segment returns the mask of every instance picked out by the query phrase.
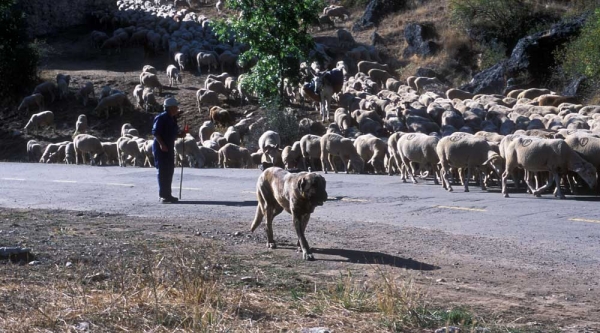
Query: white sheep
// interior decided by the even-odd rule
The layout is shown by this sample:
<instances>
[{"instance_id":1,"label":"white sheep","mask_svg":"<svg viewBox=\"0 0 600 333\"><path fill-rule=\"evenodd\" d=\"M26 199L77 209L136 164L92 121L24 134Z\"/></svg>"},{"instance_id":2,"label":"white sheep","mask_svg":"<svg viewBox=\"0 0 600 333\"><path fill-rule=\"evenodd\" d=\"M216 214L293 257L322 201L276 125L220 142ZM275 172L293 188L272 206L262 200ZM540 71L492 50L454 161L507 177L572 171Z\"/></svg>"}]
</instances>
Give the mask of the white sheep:
<instances>
[{"instance_id":1,"label":"white sheep","mask_svg":"<svg viewBox=\"0 0 600 333\"><path fill-rule=\"evenodd\" d=\"M352 140L335 133L327 133L321 137L320 141L321 151L321 159L322 169L324 173L327 173L327 166L328 162L336 174L337 172L337 168L332 157L339 156L342 160L342 162L346 170L345 171L348 175L351 166L355 172L362 173L364 169L364 161L357 152Z\"/></svg>"},{"instance_id":2,"label":"white sheep","mask_svg":"<svg viewBox=\"0 0 600 333\"><path fill-rule=\"evenodd\" d=\"M155 111L160 110L160 106L156 100L153 90L149 88L144 88L143 90L142 97L145 107L146 112L151 111Z\"/></svg>"},{"instance_id":3,"label":"white sheep","mask_svg":"<svg viewBox=\"0 0 600 333\"><path fill-rule=\"evenodd\" d=\"M41 144L35 140L29 140L27 143L27 149L28 159L30 162L35 161L39 161L43 153L43 148Z\"/></svg>"},{"instance_id":4,"label":"white sheep","mask_svg":"<svg viewBox=\"0 0 600 333\"><path fill-rule=\"evenodd\" d=\"M410 176L414 184L418 183L414 176L415 172L414 163L419 163L420 170L433 169L435 184L438 184L437 175L439 158L436 150L439 140L439 138L420 133L412 133L408 134L402 135L397 139L397 152L400 159L405 170L410 170ZM404 175L403 173L403 181L406 181Z\"/></svg>"},{"instance_id":5,"label":"white sheep","mask_svg":"<svg viewBox=\"0 0 600 333\"><path fill-rule=\"evenodd\" d=\"M548 180L547 184L534 190L528 180L527 184L535 196L539 197L543 191L549 188L555 183L557 184L555 195L562 199L566 198L561 192L559 172L573 171L579 174L584 181L593 189L597 181L596 168L584 159L563 140L559 139L540 139L524 137L516 137L508 146L505 151L506 155L505 170L502 176L502 192L505 197L509 197L506 186L506 182L510 171L520 167L529 172L550 172L551 176Z\"/></svg>"},{"instance_id":6,"label":"white sheep","mask_svg":"<svg viewBox=\"0 0 600 333\"><path fill-rule=\"evenodd\" d=\"M67 144L65 148L65 155L64 160L65 164L74 164L76 163L76 159L74 146L75 145L71 142Z\"/></svg>"},{"instance_id":7,"label":"white sheep","mask_svg":"<svg viewBox=\"0 0 600 333\"><path fill-rule=\"evenodd\" d=\"M36 93L25 97L19 106L17 110L20 111L24 109L27 109L27 113L29 113L32 107L37 106L39 111L43 110L44 104L44 98L42 94Z\"/></svg>"},{"instance_id":8,"label":"white sheep","mask_svg":"<svg viewBox=\"0 0 600 333\"><path fill-rule=\"evenodd\" d=\"M276 131L269 130L260 135L258 143L259 147L263 152L267 158L267 162L275 164L277 160L281 158L281 149L280 151L281 142L280 135Z\"/></svg>"},{"instance_id":9,"label":"white sheep","mask_svg":"<svg viewBox=\"0 0 600 333\"><path fill-rule=\"evenodd\" d=\"M140 151L139 146L137 141L128 137L122 137L117 140L119 166L123 167L127 167L127 158L130 157L135 166L143 166L146 157L144 153Z\"/></svg>"},{"instance_id":10,"label":"white sheep","mask_svg":"<svg viewBox=\"0 0 600 333\"><path fill-rule=\"evenodd\" d=\"M44 82L35 87L33 94L37 94L37 93L41 94L45 96L49 95L50 97L50 104L54 102L57 89L57 85L52 82Z\"/></svg>"},{"instance_id":11,"label":"white sheep","mask_svg":"<svg viewBox=\"0 0 600 333\"><path fill-rule=\"evenodd\" d=\"M24 127L24 131L27 132L31 130L37 130L41 126L52 127L55 131L54 114L52 111L44 111L39 113L33 114L28 122Z\"/></svg>"},{"instance_id":12,"label":"white sheep","mask_svg":"<svg viewBox=\"0 0 600 333\"><path fill-rule=\"evenodd\" d=\"M74 138L73 142L75 150L76 160L76 164L80 164L80 157L81 157L83 164L87 164L87 158L89 153L89 156L91 165L96 165L103 156L104 154L104 150L100 141L97 137L87 134L79 134Z\"/></svg>"},{"instance_id":13,"label":"white sheep","mask_svg":"<svg viewBox=\"0 0 600 333\"><path fill-rule=\"evenodd\" d=\"M79 115L77 120L76 123L76 129L74 135L73 133L73 137L79 134L85 134L87 131L88 127L88 123L87 116L83 114L82 114L80 115Z\"/></svg>"},{"instance_id":14,"label":"white sheep","mask_svg":"<svg viewBox=\"0 0 600 333\"><path fill-rule=\"evenodd\" d=\"M186 55L183 53L179 52L175 54L174 59L177 64L182 71L185 70L186 60L187 62Z\"/></svg>"},{"instance_id":15,"label":"white sheep","mask_svg":"<svg viewBox=\"0 0 600 333\"><path fill-rule=\"evenodd\" d=\"M157 73L157 69L150 65L146 65L144 66L143 67L142 72L146 72L151 73L156 75Z\"/></svg>"},{"instance_id":16,"label":"white sheep","mask_svg":"<svg viewBox=\"0 0 600 333\"><path fill-rule=\"evenodd\" d=\"M199 130L199 134L200 142L202 143L205 141L210 140L210 137L215 130L214 123L211 121L205 121Z\"/></svg>"},{"instance_id":17,"label":"white sheep","mask_svg":"<svg viewBox=\"0 0 600 333\"><path fill-rule=\"evenodd\" d=\"M169 86L172 87L174 82L176 84L178 83L182 83L182 78L180 74L179 69L175 66L170 64L167 68L166 72L170 83Z\"/></svg>"},{"instance_id":18,"label":"white sheep","mask_svg":"<svg viewBox=\"0 0 600 333\"><path fill-rule=\"evenodd\" d=\"M116 142L101 142L105 154L104 155L102 159L102 164L105 165L112 165L119 164L119 160L118 147Z\"/></svg>"},{"instance_id":19,"label":"white sheep","mask_svg":"<svg viewBox=\"0 0 600 333\"><path fill-rule=\"evenodd\" d=\"M148 73L149 72L144 72L140 74L140 84L141 84L145 87L155 89L155 88L159 90L159 94L163 93L162 92L163 85L160 83L156 74Z\"/></svg>"},{"instance_id":20,"label":"white sheep","mask_svg":"<svg viewBox=\"0 0 600 333\"><path fill-rule=\"evenodd\" d=\"M205 159L193 136L188 133L185 138L178 138L175 142L175 150L177 154L177 160L183 162L187 158L190 167L202 168L205 163Z\"/></svg>"},{"instance_id":21,"label":"white sheep","mask_svg":"<svg viewBox=\"0 0 600 333\"><path fill-rule=\"evenodd\" d=\"M136 99L137 105L137 107L142 108L143 108L143 94L144 88L141 84L137 84L139 85L136 85L133 91L133 95Z\"/></svg>"},{"instance_id":22,"label":"white sheep","mask_svg":"<svg viewBox=\"0 0 600 333\"><path fill-rule=\"evenodd\" d=\"M107 120L109 117L109 108L119 108L120 112L120 116L122 116L124 108L129 105L129 101L126 95L122 93L117 93L112 95L111 95L101 99L98 104L94 111L99 117L102 111L106 111L105 112Z\"/></svg>"},{"instance_id":23,"label":"white sheep","mask_svg":"<svg viewBox=\"0 0 600 333\"><path fill-rule=\"evenodd\" d=\"M95 97L94 87L92 82L86 82L79 90L77 94L77 98L82 100L84 106L86 106L89 99L89 96Z\"/></svg>"},{"instance_id":24,"label":"white sheep","mask_svg":"<svg viewBox=\"0 0 600 333\"><path fill-rule=\"evenodd\" d=\"M450 171L450 167L459 170L459 176L464 185L465 192L469 192L468 183L472 175L476 170L480 182L481 188L485 191L485 182L482 180L480 167L486 165L490 165L499 176L501 173L501 158L499 154L495 152L484 138L461 132L456 132L449 136L443 138L437 143L436 151L440 161L441 167L441 176L444 188L449 191L453 191L452 187L449 180ZM467 176L465 180L460 169L467 168Z\"/></svg>"}]
</instances>

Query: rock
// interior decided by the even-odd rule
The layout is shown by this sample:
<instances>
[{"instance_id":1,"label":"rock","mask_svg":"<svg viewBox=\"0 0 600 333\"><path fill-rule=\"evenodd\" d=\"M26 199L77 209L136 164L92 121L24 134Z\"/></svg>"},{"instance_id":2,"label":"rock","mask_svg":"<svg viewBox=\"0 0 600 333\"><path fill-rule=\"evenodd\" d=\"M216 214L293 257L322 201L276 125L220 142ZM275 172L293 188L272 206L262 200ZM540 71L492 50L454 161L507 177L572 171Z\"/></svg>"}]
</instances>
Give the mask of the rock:
<instances>
[{"instance_id":1,"label":"rock","mask_svg":"<svg viewBox=\"0 0 600 333\"><path fill-rule=\"evenodd\" d=\"M366 7L365 11L361 17L353 24L352 31L356 32L373 27L378 25L383 17L391 13L404 9L408 7L407 1L393 0L370 0Z\"/></svg>"},{"instance_id":2,"label":"rock","mask_svg":"<svg viewBox=\"0 0 600 333\"><path fill-rule=\"evenodd\" d=\"M511 56L508 60L506 69L508 76L512 77L524 72L528 72L529 76L535 78L539 83L550 76L556 64L554 50L571 40L571 38L577 35L587 20L588 15L584 15L567 22L563 22L553 25L548 31L542 31L520 39L512 51Z\"/></svg>"},{"instance_id":3,"label":"rock","mask_svg":"<svg viewBox=\"0 0 600 333\"><path fill-rule=\"evenodd\" d=\"M323 327L317 327L313 328L305 328L300 331L303 333L333 333L333 331L327 328Z\"/></svg>"},{"instance_id":4,"label":"rock","mask_svg":"<svg viewBox=\"0 0 600 333\"><path fill-rule=\"evenodd\" d=\"M41 262L39 261L32 261L28 263L30 266L36 266L41 264Z\"/></svg>"},{"instance_id":5,"label":"rock","mask_svg":"<svg viewBox=\"0 0 600 333\"><path fill-rule=\"evenodd\" d=\"M378 44L382 44L384 43L384 39L375 31L370 35L370 40L373 46L377 45Z\"/></svg>"},{"instance_id":6,"label":"rock","mask_svg":"<svg viewBox=\"0 0 600 333\"><path fill-rule=\"evenodd\" d=\"M506 86L505 77L516 77L524 75L534 79L527 84L533 86L538 86L552 76L556 61L554 57L554 50L563 45L573 37L577 35L587 19L588 15L584 15L567 22L562 22L554 25L551 29L534 34L520 39L512 51L510 58L495 65L476 74L470 82L460 87L461 90L465 90L475 94L502 94L505 90ZM530 59L535 59L535 61L530 61ZM574 95L570 93L568 95Z\"/></svg>"},{"instance_id":7,"label":"rock","mask_svg":"<svg viewBox=\"0 0 600 333\"><path fill-rule=\"evenodd\" d=\"M75 325L74 326L75 330L80 331L88 331L90 328L90 324L87 322L81 322Z\"/></svg>"},{"instance_id":8,"label":"rock","mask_svg":"<svg viewBox=\"0 0 600 333\"><path fill-rule=\"evenodd\" d=\"M241 235L241 232L235 232L234 235L236 237Z\"/></svg>"},{"instance_id":9,"label":"rock","mask_svg":"<svg viewBox=\"0 0 600 333\"><path fill-rule=\"evenodd\" d=\"M241 280L243 282L250 282L254 281L254 278L249 276L244 276L246 277L242 277Z\"/></svg>"},{"instance_id":10,"label":"rock","mask_svg":"<svg viewBox=\"0 0 600 333\"><path fill-rule=\"evenodd\" d=\"M504 78L506 65L504 61L478 73L472 78L470 82L460 87L459 89L468 91L474 94L499 94L503 92L505 87L505 83Z\"/></svg>"},{"instance_id":11,"label":"rock","mask_svg":"<svg viewBox=\"0 0 600 333\"><path fill-rule=\"evenodd\" d=\"M563 90L561 94L561 95L566 96L574 96L578 95L580 85L586 78L585 76L581 76L571 80Z\"/></svg>"},{"instance_id":12,"label":"rock","mask_svg":"<svg viewBox=\"0 0 600 333\"><path fill-rule=\"evenodd\" d=\"M104 273L97 273L92 275L86 275L83 279L91 282L98 282L103 281L109 278L110 278L110 274Z\"/></svg>"},{"instance_id":13,"label":"rock","mask_svg":"<svg viewBox=\"0 0 600 333\"><path fill-rule=\"evenodd\" d=\"M457 333L461 332L460 328L453 326L449 326L447 327L443 327L436 330L435 329L435 333Z\"/></svg>"},{"instance_id":14,"label":"rock","mask_svg":"<svg viewBox=\"0 0 600 333\"><path fill-rule=\"evenodd\" d=\"M430 56L436 53L441 48L438 44L431 40L437 37L437 34L434 26L430 23L411 23L405 26L404 36L408 46L403 52L403 57L407 58L413 55Z\"/></svg>"},{"instance_id":15,"label":"rock","mask_svg":"<svg viewBox=\"0 0 600 333\"><path fill-rule=\"evenodd\" d=\"M443 283L447 281L443 278L439 278L441 279L437 279L436 282L439 283Z\"/></svg>"},{"instance_id":16,"label":"rock","mask_svg":"<svg viewBox=\"0 0 600 333\"><path fill-rule=\"evenodd\" d=\"M70 268L68 267L72 267L73 263L71 262L67 262L65 265L65 267Z\"/></svg>"}]
</instances>

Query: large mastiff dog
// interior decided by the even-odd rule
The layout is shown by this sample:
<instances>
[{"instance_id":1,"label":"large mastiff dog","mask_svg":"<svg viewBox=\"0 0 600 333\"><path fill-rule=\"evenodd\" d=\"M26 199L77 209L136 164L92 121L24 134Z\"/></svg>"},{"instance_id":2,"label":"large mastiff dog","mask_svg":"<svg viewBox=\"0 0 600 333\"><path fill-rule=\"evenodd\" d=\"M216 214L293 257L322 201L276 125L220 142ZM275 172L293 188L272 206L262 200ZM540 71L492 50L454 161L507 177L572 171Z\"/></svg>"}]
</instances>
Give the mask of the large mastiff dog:
<instances>
[{"instance_id":1,"label":"large mastiff dog","mask_svg":"<svg viewBox=\"0 0 600 333\"><path fill-rule=\"evenodd\" d=\"M284 210L292 215L293 222L298 238L298 246L302 249L304 260L314 260L304 233L311 214L317 206L321 206L327 200L326 181L320 174L303 172L293 174L277 167L272 167L265 170L260 176L257 182L257 191L258 205L255 217L251 227L252 232L260 225L265 215L267 220L266 230L267 236L267 247L272 248L276 247L273 237L272 223L274 218Z\"/></svg>"}]
</instances>

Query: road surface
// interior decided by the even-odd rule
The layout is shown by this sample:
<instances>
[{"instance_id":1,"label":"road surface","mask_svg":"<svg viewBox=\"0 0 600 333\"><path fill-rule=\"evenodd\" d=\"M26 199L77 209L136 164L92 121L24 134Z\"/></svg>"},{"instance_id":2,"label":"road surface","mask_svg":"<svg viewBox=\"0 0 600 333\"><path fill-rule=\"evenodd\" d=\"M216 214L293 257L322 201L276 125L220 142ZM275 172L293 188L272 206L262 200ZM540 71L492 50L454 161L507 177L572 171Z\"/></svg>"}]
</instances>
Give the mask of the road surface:
<instances>
[{"instance_id":1,"label":"road surface","mask_svg":"<svg viewBox=\"0 0 600 333\"><path fill-rule=\"evenodd\" d=\"M523 243L552 243L557 250L564 249L577 253L579 257L598 260L600 239L600 198L591 196L571 196L566 200L559 200L548 194L538 199L525 193L511 194L511 198L503 198L498 188L485 192L474 186L465 194L461 186L455 186L455 192L449 193L431 182L422 181L418 184L402 183L400 177L335 174L326 174L329 202L315 211L313 218L335 225L339 222L350 223L381 223L393 226L435 229L454 234L510 239ZM145 168L95 167L77 165L10 163L0 163L0 188L3 194L0 198L0 207L43 209L89 210L138 216L225 218L251 221L256 207L255 184L260 170L226 169L185 169L181 204L174 205L158 204L156 169ZM178 195L180 169L177 168L173 183L173 195Z\"/></svg>"}]
</instances>

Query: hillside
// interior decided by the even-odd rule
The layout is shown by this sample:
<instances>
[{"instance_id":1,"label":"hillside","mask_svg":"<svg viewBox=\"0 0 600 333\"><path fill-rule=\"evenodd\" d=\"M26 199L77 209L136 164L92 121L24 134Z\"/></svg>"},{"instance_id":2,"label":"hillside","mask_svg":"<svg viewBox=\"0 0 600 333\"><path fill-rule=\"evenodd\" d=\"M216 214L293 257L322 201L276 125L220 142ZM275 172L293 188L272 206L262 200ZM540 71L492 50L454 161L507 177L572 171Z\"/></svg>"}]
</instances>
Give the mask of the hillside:
<instances>
[{"instance_id":1,"label":"hillside","mask_svg":"<svg viewBox=\"0 0 600 333\"><path fill-rule=\"evenodd\" d=\"M376 25L360 30L356 30L356 25L369 5L359 1L343 1L351 10L351 17L344 21L336 21L334 29L312 30L316 42L331 46L337 42L337 29L351 30L357 45L374 46L379 53L382 62L389 64L398 79L403 80L410 76L437 76L449 87L458 87L470 81L474 75L509 57L515 41L538 30L543 30L567 16L573 16L580 12L582 7L575 2L553 1L531 1L534 14L540 17L538 25L506 42L510 45L487 41L485 32L468 31L454 22L450 8L450 1L444 0L407 2L403 5L394 5L395 12L388 12L380 17ZM110 54L90 47L90 31L96 28L89 20L87 24L65 29L62 24L50 33L40 37L39 42L43 56L40 68L40 80L52 80L57 73L70 74L73 78L70 97L47 107L56 113L57 131L53 133L27 134L20 133L29 117L22 112L18 112L16 102L0 111L0 120L4 125L0 130L0 160L26 160L25 147L29 139L48 142L68 141L74 130L74 122L79 114L87 114L92 128L91 133L107 141L118 138L121 124L129 121L143 136L148 136L154 114L135 108L120 118L113 115L108 119L99 118L93 113L94 103L84 107L77 102L74 95L78 87L86 81L94 82L97 95L101 87L105 85L130 93L138 82L138 76L142 66L148 64L155 66L162 74L161 80L165 83L164 71L171 62L166 51L150 56L141 47L131 46L124 48L122 54ZM178 87L166 89L160 99L168 94L172 94L182 102L182 108L186 113L184 119L195 133L202 122L208 119L207 108L198 113L195 98L196 90L202 87L206 76L186 71L184 75L184 83ZM543 85L560 92L570 82L547 76L533 77L527 68L512 77L527 86ZM238 100L223 100L225 107L231 109L238 118L251 111L257 109L257 105L240 107ZM352 74L356 72L356 63L340 50L331 56L335 60L346 60ZM212 4L195 9L196 13L210 17L220 17ZM305 116L313 117L316 113L293 104L299 119ZM508 78L505 72L501 76L502 86ZM474 27L481 27L486 25L472 23ZM21 95L14 100L21 100Z\"/></svg>"}]
</instances>

